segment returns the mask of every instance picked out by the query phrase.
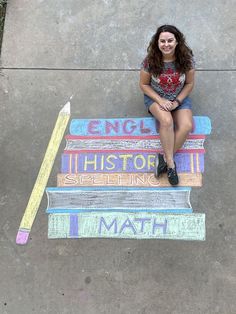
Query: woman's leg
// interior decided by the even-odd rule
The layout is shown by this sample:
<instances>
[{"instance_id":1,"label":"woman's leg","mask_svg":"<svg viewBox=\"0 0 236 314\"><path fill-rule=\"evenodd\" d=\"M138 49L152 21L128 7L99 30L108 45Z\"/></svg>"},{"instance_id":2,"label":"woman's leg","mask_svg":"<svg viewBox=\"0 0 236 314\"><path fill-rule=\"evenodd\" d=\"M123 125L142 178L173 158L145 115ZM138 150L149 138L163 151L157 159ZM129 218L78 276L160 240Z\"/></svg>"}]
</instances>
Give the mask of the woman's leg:
<instances>
[{"instance_id":1,"label":"woman's leg","mask_svg":"<svg viewBox=\"0 0 236 314\"><path fill-rule=\"evenodd\" d=\"M175 141L174 126L172 115L172 113L167 111L161 110L159 105L157 103L153 103L149 108L149 109L152 114L159 122L159 129L160 139L165 156L167 164L169 168L173 168L174 166L173 156L174 152L174 145Z\"/></svg>"},{"instance_id":2,"label":"woman's leg","mask_svg":"<svg viewBox=\"0 0 236 314\"><path fill-rule=\"evenodd\" d=\"M193 124L192 117L192 113L191 109L180 109L173 112L173 118L175 126L175 132L174 149L174 153L183 146L183 145L186 140L188 135L192 130Z\"/></svg>"}]
</instances>

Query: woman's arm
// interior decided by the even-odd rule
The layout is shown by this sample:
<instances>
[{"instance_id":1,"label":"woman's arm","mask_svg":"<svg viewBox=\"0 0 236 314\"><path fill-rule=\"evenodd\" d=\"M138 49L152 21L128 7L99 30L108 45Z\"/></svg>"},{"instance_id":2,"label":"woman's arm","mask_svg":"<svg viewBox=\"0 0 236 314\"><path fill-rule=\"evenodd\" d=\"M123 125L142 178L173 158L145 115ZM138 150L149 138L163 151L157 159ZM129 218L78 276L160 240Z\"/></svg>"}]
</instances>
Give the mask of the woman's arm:
<instances>
[{"instance_id":1,"label":"woman's arm","mask_svg":"<svg viewBox=\"0 0 236 314\"><path fill-rule=\"evenodd\" d=\"M194 83L195 71L193 68L186 73L186 77L185 84L182 90L177 97L177 99L181 102L190 94L194 86Z\"/></svg>"},{"instance_id":2,"label":"woman's arm","mask_svg":"<svg viewBox=\"0 0 236 314\"><path fill-rule=\"evenodd\" d=\"M151 74L143 70L141 70L140 73L140 80L139 85L144 94L145 94L151 98L156 102L159 103L159 102L161 99L161 98L153 89L150 85L151 78Z\"/></svg>"},{"instance_id":3,"label":"woman's arm","mask_svg":"<svg viewBox=\"0 0 236 314\"><path fill-rule=\"evenodd\" d=\"M145 94L151 98L155 102L160 105L163 110L167 110L168 111L171 109L172 105L172 103L168 100L164 99L157 94L150 85L151 78L151 74L143 70L141 70L140 73L140 80L139 85L144 94Z\"/></svg>"}]
</instances>

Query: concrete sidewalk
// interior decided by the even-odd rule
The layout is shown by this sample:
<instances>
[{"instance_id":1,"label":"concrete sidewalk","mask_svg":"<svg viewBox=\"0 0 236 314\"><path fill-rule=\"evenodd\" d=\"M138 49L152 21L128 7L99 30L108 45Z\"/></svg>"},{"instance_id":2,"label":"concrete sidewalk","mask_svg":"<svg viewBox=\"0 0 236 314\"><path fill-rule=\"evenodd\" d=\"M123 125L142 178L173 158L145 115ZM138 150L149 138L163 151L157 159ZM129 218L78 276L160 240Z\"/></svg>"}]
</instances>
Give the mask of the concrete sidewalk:
<instances>
[{"instance_id":1,"label":"concrete sidewalk","mask_svg":"<svg viewBox=\"0 0 236 314\"><path fill-rule=\"evenodd\" d=\"M236 23L235 0L207 2L202 0L160 1L120 1L108 0L98 1L70 0L66 1L22 0L12 0L8 2L2 50L0 125L1 162L0 167L2 182L0 189L0 248L1 252L0 265L1 280L0 287L0 313L15 314L27 313L74 314L111 314L190 314L234 314L236 306L236 235L235 231L236 217L235 171L236 93L235 87ZM195 212L206 212L207 241L201 243L161 240L47 240L47 232L46 197L44 197L31 232L31 240L27 246L20 247L15 244L15 237L46 149L59 110L73 93L71 118L113 117L129 117L146 115L143 103L143 96L138 87L139 65L145 55L147 44L158 26L165 23L174 24L184 32L197 62L196 85L192 95L195 115L207 115L212 119L213 131L206 141L206 154L204 181L202 189L194 189L191 195L191 202ZM56 186L56 175L59 171L62 144L47 186Z\"/></svg>"}]
</instances>

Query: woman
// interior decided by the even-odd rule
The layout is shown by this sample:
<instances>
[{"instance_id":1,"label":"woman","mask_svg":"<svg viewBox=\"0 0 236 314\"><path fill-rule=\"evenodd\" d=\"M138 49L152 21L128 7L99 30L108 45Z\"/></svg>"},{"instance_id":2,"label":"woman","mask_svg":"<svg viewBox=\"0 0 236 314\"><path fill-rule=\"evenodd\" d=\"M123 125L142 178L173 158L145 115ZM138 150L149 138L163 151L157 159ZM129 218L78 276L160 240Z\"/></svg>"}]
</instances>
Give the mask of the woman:
<instances>
[{"instance_id":1,"label":"woman","mask_svg":"<svg viewBox=\"0 0 236 314\"><path fill-rule=\"evenodd\" d=\"M159 127L160 139L164 154L158 154L155 170L156 177L158 177L163 173L167 172L168 180L171 185L177 185L179 181L174 160L174 155L177 150L182 147L189 133L192 129L192 121L191 100L188 96L192 90L194 85L194 73L195 75L193 56L191 49L187 46L184 36L175 26L169 25L164 25L158 28L149 45L147 51L147 55L142 63L142 67L140 73L140 87L144 93L144 103L148 110L159 122Z\"/></svg>"}]
</instances>

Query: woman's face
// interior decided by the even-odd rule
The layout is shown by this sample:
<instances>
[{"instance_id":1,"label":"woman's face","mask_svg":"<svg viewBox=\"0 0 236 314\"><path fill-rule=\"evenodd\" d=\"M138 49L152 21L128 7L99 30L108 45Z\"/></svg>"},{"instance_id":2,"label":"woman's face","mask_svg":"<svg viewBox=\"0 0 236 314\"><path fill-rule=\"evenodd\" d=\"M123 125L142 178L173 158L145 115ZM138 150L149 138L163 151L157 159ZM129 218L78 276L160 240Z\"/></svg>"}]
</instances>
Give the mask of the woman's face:
<instances>
[{"instance_id":1,"label":"woman's face","mask_svg":"<svg viewBox=\"0 0 236 314\"><path fill-rule=\"evenodd\" d=\"M176 40L175 35L169 32L163 32L161 33L160 33L158 41L158 46L164 57L167 56L167 57L174 56L175 50L175 49L177 45L178 44Z\"/></svg>"}]
</instances>

